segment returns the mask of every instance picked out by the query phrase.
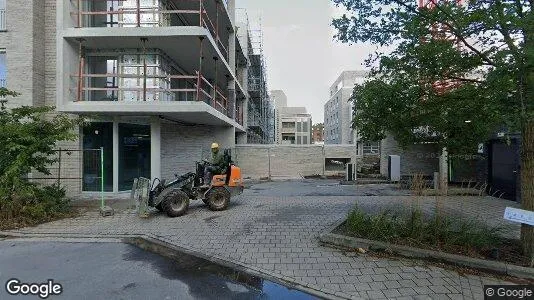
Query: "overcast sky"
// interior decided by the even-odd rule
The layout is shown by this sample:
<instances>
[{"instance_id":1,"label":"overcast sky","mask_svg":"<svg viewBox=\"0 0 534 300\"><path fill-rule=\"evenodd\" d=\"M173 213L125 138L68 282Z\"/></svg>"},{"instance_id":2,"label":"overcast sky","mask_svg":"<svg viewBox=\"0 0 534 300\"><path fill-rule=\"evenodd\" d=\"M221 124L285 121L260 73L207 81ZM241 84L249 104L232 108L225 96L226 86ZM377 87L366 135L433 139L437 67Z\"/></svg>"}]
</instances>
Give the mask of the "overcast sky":
<instances>
[{"instance_id":1,"label":"overcast sky","mask_svg":"<svg viewBox=\"0 0 534 300\"><path fill-rule=\"evenodd\" d=\"M329 97L329 88L343 70L359 70L364 69L363 62L374 48L366 45L356 45L350 46L336 42L333 38L335 31L330 25L333 17L340 12L331 4L331 0L236 0L236 7L247 9L252 29L258 27L261 16L264 39L264 51L267 61L269 84L269 89L281 89L288 95L288 106L305 106L312 115L314 123L324 122L323 107Z\"/></svg>"}]
</instances>

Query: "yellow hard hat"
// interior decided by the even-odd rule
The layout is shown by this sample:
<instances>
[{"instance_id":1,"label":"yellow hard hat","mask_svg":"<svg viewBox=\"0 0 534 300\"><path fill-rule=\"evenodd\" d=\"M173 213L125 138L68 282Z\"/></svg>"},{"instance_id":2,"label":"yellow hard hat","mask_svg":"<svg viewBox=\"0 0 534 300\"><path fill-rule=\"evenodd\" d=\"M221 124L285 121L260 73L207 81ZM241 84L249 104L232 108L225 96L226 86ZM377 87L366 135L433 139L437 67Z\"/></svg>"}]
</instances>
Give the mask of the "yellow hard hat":
<instances>
[{"instance_id":1,"label":"yellow hard hat","mask_svg":"<svg viewBox=\"0 0 534 300\"><path fill-rule=\"evenodd\" d=\"M219 144L217 143L212 143L211 148L212 149L219 148Z\"/></svg>"}]
</instances>

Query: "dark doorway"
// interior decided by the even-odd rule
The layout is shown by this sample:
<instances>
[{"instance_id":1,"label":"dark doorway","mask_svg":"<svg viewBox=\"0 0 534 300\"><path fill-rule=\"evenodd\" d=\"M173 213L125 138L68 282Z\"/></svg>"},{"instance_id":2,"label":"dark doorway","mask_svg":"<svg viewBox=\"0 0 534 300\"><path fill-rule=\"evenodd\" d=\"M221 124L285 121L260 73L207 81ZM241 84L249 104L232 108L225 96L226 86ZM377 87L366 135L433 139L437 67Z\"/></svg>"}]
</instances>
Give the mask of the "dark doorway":
<instances>
[{"instance_id":1,"label":"dark doorway","mask_svg":"<svg viewBox=\"0 0 534 300\"><path fill-rule=\"evenodd\" d=\"M95 122L86 125L83 129L83 182L82 191L98 192L102 190L101 185L101 160L99 148L103 147L104 151L104 192L113 192L113 123Z\"/></svg>"},{"instance_id":2,"label":"dark doorway","mask_svg":"<svg viewBox=\"0 0 534 300\"><path fill-rule=\"evenodd\" d=\"M499 191L498 196L503 192L502 198L519 202L520 192L518 188L520 171L520 141L516 138L512 138L509 142L502 140L491 140L489 146L489 169L488 175L492 190Z\"/></svg>"},{"instance_id":3,"label":"dark doorway","mask_svg":"<svg viewBox=\"0 0 534 300\"><path fill-rule=\"evenodd\" d=\"M150 178L151 176L151 168L150 163L151 159L150 126L148 125L124 124L120 123L119 128L119 191L126 191L131 189L135 178L141 177Z\"/></svg>"}]
</instances>

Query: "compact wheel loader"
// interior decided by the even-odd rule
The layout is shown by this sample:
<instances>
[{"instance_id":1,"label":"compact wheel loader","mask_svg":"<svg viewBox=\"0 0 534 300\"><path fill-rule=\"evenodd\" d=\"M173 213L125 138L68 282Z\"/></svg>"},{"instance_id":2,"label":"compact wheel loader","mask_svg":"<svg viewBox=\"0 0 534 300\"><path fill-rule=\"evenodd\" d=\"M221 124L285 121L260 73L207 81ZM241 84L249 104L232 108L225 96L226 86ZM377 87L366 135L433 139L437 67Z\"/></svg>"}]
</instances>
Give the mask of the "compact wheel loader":
<instances>
[{"instance_id":1,"label":"compact wheel loader","mask_svg":"<svg viewBox=\"0 0 534 300\"><path fill-rule=\"evenodd\" d=\"M154 207L160 211L165 212L170 217L178 217L184 215L187 211L191 200L202 200L211 210L216 211L226 210L229 204L231 197L242 193L244 188L241 171L231 160L231 155L229 150L225 150L224 155L225 163L227 167L222 175L214 175L209 183L204 183L204 176L206 171L206 167L211 164L208 161L196 162L196 172L192 172L182 175L175 175L176 178L170 182L156 178L151 184L149 179L141 178L134 180L134 185L132 189L132 196L142 207Z\"/></svg>"}]
</instances>

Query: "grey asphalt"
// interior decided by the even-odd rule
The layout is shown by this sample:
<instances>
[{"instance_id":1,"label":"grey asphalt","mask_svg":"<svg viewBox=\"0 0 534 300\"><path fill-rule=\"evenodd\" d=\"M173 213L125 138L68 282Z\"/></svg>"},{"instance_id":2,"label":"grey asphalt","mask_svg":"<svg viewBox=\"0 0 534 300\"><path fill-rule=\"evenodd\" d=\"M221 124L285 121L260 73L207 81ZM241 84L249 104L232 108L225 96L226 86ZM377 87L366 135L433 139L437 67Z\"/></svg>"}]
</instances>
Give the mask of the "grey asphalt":
<instances>
[{"instance_id":1,"label":"grey asphalt","mask_svg":"<svg viewBox=\"0 0 534 300\"><path fill-rule=\"evenodd\" d=\"M312 299L307 295L255 277L245 277L248 286L222 276L215 265L190 260L178 262L142 250L134 246L120 243L76 243L34 242L6 240L0 242L0 280L1 284L0 299L39 299L35 296L11 296L7 293L5 284L9 279L16 278L25 283L40 283L52 279L63 286L64 292L58 296L52 296L48 299L255 299Z\"/></svg>"}]
</instances>

